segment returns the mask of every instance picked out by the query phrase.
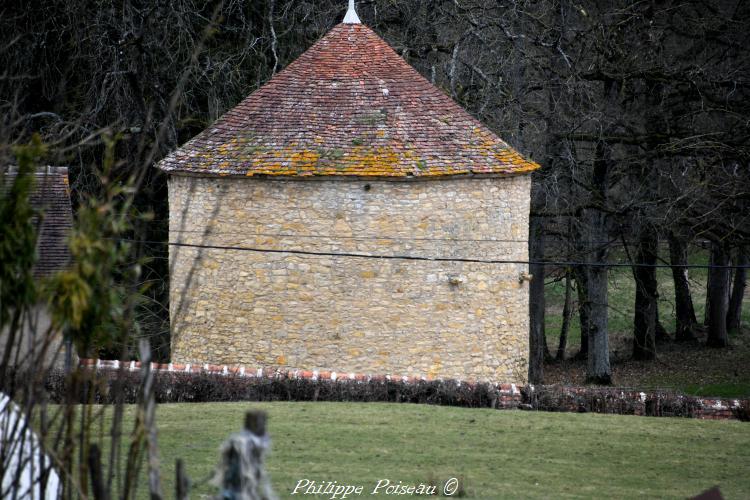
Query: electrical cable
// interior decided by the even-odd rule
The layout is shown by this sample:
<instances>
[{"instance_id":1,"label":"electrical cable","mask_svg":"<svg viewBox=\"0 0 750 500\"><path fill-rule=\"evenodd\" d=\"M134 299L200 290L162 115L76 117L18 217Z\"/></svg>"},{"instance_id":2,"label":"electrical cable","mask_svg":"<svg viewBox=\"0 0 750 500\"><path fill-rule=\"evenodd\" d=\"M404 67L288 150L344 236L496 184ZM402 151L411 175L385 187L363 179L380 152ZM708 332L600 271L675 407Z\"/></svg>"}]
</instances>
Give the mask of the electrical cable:
<instances>
[{"instance_id":1,"label":"electrical cable","mask_svg":"<svg viewBox=\"0 0 750 500\"><path fill-rule=\"evenodd\" d=\"M513 260L423 256L391 254L370 254L350 252L332 252L291 249L279 249L242 246L195 244L182 242L171 242L148 240L140 240L125 238L109 238L114 240L146 244L165 245L177 247L232 251L245 251L249 252L317 256L322 257L340 257L365 258L383 260L397 260L420 261L501 264L542 265L572 267L578 266L591 267L640 267L644 268L717 269L750 269L750 265L730 265L726 266L689 264L681 265L626 263L580 262L566 261L545 261Z\"/></svg>"}]
</instances>

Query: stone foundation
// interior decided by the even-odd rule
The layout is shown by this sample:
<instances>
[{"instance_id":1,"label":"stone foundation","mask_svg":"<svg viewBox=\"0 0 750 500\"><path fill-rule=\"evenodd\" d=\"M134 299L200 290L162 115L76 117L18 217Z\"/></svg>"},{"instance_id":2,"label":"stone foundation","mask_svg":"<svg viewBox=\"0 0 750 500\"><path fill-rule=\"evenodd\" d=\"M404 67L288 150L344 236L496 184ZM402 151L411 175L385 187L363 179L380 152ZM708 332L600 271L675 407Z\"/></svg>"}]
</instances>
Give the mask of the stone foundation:
<instances>
[{"instance_id":1,"label":"stone foundation","mask_svg":"<svg viewBox=\"0 0 750 500\"><path fill-rule=\"evenodd\" d=\"M172 362L181 363L277 366L287 369L336 370L349 372L410 374L470 380L525 382L528 358L528 285L524 279L528 266L521 264L362 258L354 256L306 255L261 252L248 249L297 250L324 253L527 261L527 247L530 177L445 179L434 181L408 181L320 179L291 180L243 178L203 178L172 175L169 182L170 241L193 245L243 248L247 250L170 246L171 286Z\"/></svg>"}]
</instances>

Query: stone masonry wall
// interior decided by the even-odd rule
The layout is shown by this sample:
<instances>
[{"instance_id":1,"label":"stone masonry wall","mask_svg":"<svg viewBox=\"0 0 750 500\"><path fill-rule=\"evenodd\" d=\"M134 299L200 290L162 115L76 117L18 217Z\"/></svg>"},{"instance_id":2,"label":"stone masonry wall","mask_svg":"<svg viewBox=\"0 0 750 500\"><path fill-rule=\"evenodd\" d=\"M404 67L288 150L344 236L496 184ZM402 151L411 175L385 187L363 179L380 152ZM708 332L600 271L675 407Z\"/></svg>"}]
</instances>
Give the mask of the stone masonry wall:
<instances>
[{"instance_id":1,"label":"stone masonry wall","mask_svg":"<svg viewBox=\"0 0 750 500\"><path fill-rule=\"evenodd\" d=\"M172 362L181 363L277 366L285 369L328 370L524 383L526 377L528 353L528 284L520 278L527 272L527 265L303 255L227 249L170 246ZM448 179L427 181L316 179L298 180L172 176L169 181L170 241L207 246L297 250L317 252L527 261L530 177Z\"/></svg>"}]
</instances>

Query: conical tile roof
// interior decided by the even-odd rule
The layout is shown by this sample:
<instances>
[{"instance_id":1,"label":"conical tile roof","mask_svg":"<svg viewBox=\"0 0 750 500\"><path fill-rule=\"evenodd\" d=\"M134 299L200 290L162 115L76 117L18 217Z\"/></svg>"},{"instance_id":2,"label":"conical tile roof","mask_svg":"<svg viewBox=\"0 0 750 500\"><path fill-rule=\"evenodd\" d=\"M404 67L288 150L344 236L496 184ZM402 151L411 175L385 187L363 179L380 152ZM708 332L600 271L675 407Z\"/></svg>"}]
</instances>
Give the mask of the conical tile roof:
<instances>
[{"instance_id":1,"label":"conical tile roof","mask_svg":"<svg viewBox=\"0 0 750 500\"><path fill-rule=\"evenodd\" d=\"M520 155L411 67L369 28L361 24L342 24L335 27L295 61L201 133L165 158L159 165L164 171L209 175L280 176L430 177L479 174L508 175L530 172L540 166Z\"/></svg>"}]
</instances>

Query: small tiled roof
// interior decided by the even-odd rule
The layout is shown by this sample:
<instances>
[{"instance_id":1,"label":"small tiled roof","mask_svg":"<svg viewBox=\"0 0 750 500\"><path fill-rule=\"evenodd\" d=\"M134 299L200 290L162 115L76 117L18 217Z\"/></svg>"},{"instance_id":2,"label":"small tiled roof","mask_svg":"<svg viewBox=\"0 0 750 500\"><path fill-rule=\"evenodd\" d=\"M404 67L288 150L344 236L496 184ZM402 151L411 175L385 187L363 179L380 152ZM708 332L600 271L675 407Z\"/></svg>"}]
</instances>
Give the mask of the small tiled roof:
<instances>
[{"instance_id":1,"label":"small tiled roof","mask_svg":"<svg viewBox=\"0 0 750 500\"><path fill-rule=\"evenodd\" d=\"M412 68L369 28L361 24L341 23L286 68L201 133L165 158L159 165L164 171L208 175L333 176L386 177L428 177L477 174L508 175L530 172L540 166L523 157Z\"/></svg>"},{"instance_id":2,"label":"small tiled roof","mask_svg":"<svg viewBox=\"0 0 750 500\"><path fill-rule=\"evenodd\" d=\"M42 220L37 239L38 259L34 269L34 277L40 277L47 276L68 266L71 257L67 242L67 237L72 226L72 214L67 167L41 167L37 170L34 188L30 197L32 207L43 213ZM16 175L16 167L9 167L5 173L6 178L2 189L6 190L9 186L8 182Z\"/></svg>"}]
</instances>

